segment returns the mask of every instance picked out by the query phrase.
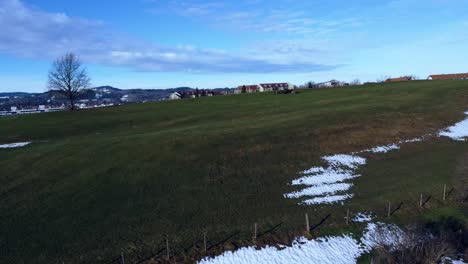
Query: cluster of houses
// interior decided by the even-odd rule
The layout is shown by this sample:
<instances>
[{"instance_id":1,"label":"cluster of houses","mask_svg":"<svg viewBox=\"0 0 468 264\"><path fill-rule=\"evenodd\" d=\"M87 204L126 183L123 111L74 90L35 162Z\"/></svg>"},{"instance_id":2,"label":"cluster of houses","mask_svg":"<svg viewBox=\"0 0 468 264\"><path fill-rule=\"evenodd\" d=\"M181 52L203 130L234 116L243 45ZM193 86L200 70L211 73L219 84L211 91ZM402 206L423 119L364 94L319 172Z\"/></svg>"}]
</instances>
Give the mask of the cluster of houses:
<instances>
[{"instance_id":1,"label":"cluster of houses","mask_svg":"<svg viewBox=\"0 0 468 264\"><path fill-rule=\"evenodd\" d=\"M52 112L63 111L67 109L67 106L64 104L60 105L40 105L37 107L31 107L19 108L15 106L11 106L9 111L0 111L0 116L20 115L25 114L34 114L39 113ZM75 104L75 106L79 109L83 109L98 108L105 107L114 106L114 104L101 104L87 105L82 103L80 104Z\"/></svg>"},{"instance_id":2,"label":"cluster of houses","mask_svg":"<svg viewBox=\"0 0 468 264\"><path fill-rule=\"evenodd\" d=\"M265 92L276 92L289 91L294 90L295 86L289 83L263 83L265 84L244 85L239 86L234 90L234 94L248 93Z\"/></svg>"},{"instance_id":3,"label":"cluster of houses","mask_svg":"<svg viewBox=\"0 0 468 264\"><path fill-rule=\"evenodd\" d=\"M445 74L431 75L426 79L431 80L468 80L468 73L459 73L457 74Z\"/></svg>"},{"instance_id":4,"label":"cluster of houses","mask_svg":"<svg viewBox=\"0 0 468 264\"><path fill-rule=\"evenodd\" d=\"M190 98L207 97L209 97L223 95L229 94L225 91L216 91L205 89L198 89L194 90L193 90L181 92L175 92L170 94L168 98L170 100L174 100Z\"/></svg>"},{"instance_id":5,"label":"cluster of houses","mask_svg":"<svg viewBox=\"0 0 468 264\"><path fill-rule=\"evenodd\" d=\"M57 106L50 106L40 105L36 107L19 108L15 106L11 106L9 111L0 111L0 116L14 115L19 114L27 114L40 113L49 112L62 111L66 109L65 105Z\"/></svg>"},{"instance_id":6,"label":"cluster of houses","mask_svg":"<svg viewBox=\"0 0 468 264\"><path fill-rule=\"evenodd\" d=\"M242 85L232 90L228 91L227 90L217 91L205 89L199 89L182 92L175 92L169 95L168 100L175 100L189 98L207 97L223 95L232 94L250 93L265 92L284 92L293 91L295 88L295 86L289 83L263 83L265 84L246 85Z\"/></svg>"},{"instance_id":7,"label":"cluster of houses","mask_svg":"<svg viewBox=\"0 0 468 264\"><path fill-rule=\"evenodd\" d=\"M454 74L437 74L428 76L427 80L468 80L468 73L458 73ZM394 82L411 81L416 79L412 76L401 76L403 77L394 78L390 78L385 81L386 82Z\"/></svg>"},{"instance_id":8,"label":"cluster of houses","mask_svg":"<svg viewBox=\"0 0 468 264\"><path fill-rule=\"evenodd\" d=\"M223 95L231 93L236 94L266 92L287 92L292 91L296 88L293 84L287 83L263 83L261 84L241 85L234 89L233 92L216 93L211 90L195 90L197 91L176 92L172 93L169 97L170 100L174 100L188 98L194 98L208 96ZM322 88L341 87L350 86L350 84L336 80L330 80L330 81L319 83L308 83L304 88ZM459 79L464 80L468 80L468 73L459 73L457 74L444 74L430 75L426 80L454 80ZM391 78L386 79L385 82L399 82L416 80L415 76L401 76L403 77ZM373 82L367 82L366 84L370 84Z\"/></svg>"}]
</instances>

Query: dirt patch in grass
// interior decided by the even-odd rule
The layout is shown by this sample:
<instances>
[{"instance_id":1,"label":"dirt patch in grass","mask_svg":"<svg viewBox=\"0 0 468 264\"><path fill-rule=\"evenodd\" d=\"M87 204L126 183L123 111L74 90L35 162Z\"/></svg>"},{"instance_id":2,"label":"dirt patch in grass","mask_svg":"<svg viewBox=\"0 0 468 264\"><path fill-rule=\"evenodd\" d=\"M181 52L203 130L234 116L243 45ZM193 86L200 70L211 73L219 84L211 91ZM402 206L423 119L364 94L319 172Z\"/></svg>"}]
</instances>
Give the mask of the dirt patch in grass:
<instances>
[{"instance_id":1,"label":"dirt patch in grass","mask_svg":"<svg viewBox=\"0 0 468 264\"><path fill-rule=\"evenodd\" d=\"M401 140L411 139L438 132L440 129L452 124L464 116L462 114L458 116L447 113L448 114L439 113L438 116L426 115L409 115L401 113L387 113L375 117L372 121L365 125L357 123L339 126L334 126L318 129L316 134L319 136L320 148L322 152L327 154L344 153L366 149L366 148L395 143Z\"/></svg>"}]
</instances>

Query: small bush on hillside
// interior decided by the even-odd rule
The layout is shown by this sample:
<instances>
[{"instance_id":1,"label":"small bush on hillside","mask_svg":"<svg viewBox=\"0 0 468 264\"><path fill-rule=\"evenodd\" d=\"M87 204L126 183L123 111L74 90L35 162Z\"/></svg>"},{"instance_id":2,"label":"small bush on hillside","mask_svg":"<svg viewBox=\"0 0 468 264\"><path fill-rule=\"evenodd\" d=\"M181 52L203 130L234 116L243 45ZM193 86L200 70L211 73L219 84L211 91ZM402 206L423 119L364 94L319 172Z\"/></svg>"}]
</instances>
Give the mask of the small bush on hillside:
<instances>
[{"instance_id":1,"label":"small bush on hillside","mask_svg":"<svg viewBox=\"0 0 468 264\"><path fill-rule=\"evenodd\" d=\"M399 264L403 263L426 264L434 264L443 263L444 257L449 257L457 259L462 255L466 258L466 250L468 246L468 232L464 224L454 218L443 218L437 221L428 223L421 226L410 228L406 231L407 239L396 247L392 247L384 245L378 246L373 259L373 263L378 264Z\"/></svg>"}]
</instances>

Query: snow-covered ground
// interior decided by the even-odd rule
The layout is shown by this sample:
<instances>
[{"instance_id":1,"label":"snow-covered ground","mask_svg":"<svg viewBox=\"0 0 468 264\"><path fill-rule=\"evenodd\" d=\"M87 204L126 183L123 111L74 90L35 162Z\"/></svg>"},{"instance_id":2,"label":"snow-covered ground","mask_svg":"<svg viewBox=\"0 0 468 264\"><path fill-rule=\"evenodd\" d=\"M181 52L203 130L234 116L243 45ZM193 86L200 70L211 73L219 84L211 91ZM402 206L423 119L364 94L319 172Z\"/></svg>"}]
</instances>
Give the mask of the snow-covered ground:
<instances>
[{"instance_id":1,"label":"snow-covered ground","mask_svg":"<svg viewBox=\"0 0 468 264\"><path fill-rule=\"evenodd\" d=\"M444 259L443 257L441 264L449 263L450 264L467 264L467 263L463 261L465 260L459 259L460 260L455 260L451 258L447 257L445 257Z\"/></svg>"},{"instance_id":2,"label":"snow-covered ground","mask_svg":"<svg viewBox=\"0 0 468 264\"><path fill-rule=\"evenodd\" d=\"M361 212L361 213L356 214L354 218L351 220L354 222L368 222L372 221L373 217L372 213L365 213Z\"/></svg>"},{"instance_id":3,"label":"snow-covered ground","mask_svg":"<svg viewBox=\"0 0 468 264\"><path fill-rule=\"evenodd\" d=\"M222 255L211 259L207 258L199 262L201 264L271 264L303 264L310 263L333 264L354 264L360 256L370 251L378 245L386 245L391 247L398 246L405 238L404 232L396 226L391 224L373 223L368 223L363 236L360 241L355 239L350 235L320 238L313 240L309 240L303 237L296 239L290 247L279 246L280 249L273 247L268 247L258 250L253 247L248 247L240 249L234 252L226 252Z\"/></svg>"},{"instance_id":4,"label":"snow-covered ground","mask_svg":"<svg viewBox=\"0 0 468 264\"><path fill-rule=\"evenodd\" d=\"M464 141L467 136L468 138L468 118L466 118L466 119L446 129L439 133L439 136L443 136L448 137L454 140L460 141ZM468 115L468 111L464 113L466 114L464 115Z\"/></svg>"},{"instance_id":5,"label":"snow-covered ground","mask_svg":"<svg viewBox=\"0 0 468 264\"><path fill-rule=\"evenodd\" d=\"M32 143L30 142L19 142L17 143L13 143L0 145L0 149L3 148L3 149L10 148L17 148L26 146Z\"/></svg>"},{"instance_id":6,"label":"snow-covered ground","mask_svg":"<svg viewBox=\"0 0 468 264\"><path fill-rule=\"evenodd\" d=\"M314 167L301 173L302 177L292 181L292 185L297 186L306 186L301 190L285 194L285 198L299 198L306 197L307 199L303 200L300 204L326 204L338 202L351 198L352 194L341 194L347 191L354 185L351 183L344 182L360 176L355 172L358 168L366 163L366 159L352 155L338 154L340 155L326 156L322 158L327 165L326 167Z\"/></svg>"}]
</instances>

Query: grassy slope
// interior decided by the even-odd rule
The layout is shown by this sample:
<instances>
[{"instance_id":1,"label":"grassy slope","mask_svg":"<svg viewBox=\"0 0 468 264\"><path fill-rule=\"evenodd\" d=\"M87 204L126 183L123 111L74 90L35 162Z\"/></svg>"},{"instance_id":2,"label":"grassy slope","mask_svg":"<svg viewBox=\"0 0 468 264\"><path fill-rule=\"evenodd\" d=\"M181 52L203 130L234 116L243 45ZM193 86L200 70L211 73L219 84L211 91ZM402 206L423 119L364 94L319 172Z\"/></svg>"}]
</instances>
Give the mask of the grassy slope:
<instances>
[{"instance_id":1,"label":"grassy slope","mask_svg":"<svg viewBox=\"0 0 468 264\"><path fill-rule=\"evenodd\" d=\"M66 112L4 118L0 119L0 143L32 140L34 144L25 148L0 151L0 233L6 238L0 240L0 263L43 263L62 259L78 263L112 258L122 250L159 249L166 234L178 245L187 245L205 229L214 237L222 237L238 229L247 233L255 220L265 227L283 220L290 229L302 227L303 212L310 210L314 221L327 212L335 210L340 206L328 208L304 208L296 205L296 201L282 198L282 194L292 189L286 185L302 170L315 165L321 155L329 153L342 153L422 135L461 120L468 101L468 82L460 81L430 82L416 82L309 91L294 95L257 94L135 105L70 113ZM415 144L384 157L372 157L361 178L356 181L355 198L348 203L354 208L381 208L389 198L414 200L420 192L440 189L441 183L453 181L454 162L468 150L466 144L437 140L429 144Z\"/></svg>"}]
</instances>

